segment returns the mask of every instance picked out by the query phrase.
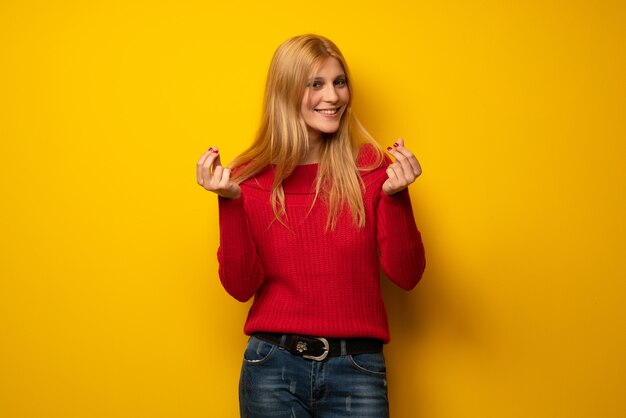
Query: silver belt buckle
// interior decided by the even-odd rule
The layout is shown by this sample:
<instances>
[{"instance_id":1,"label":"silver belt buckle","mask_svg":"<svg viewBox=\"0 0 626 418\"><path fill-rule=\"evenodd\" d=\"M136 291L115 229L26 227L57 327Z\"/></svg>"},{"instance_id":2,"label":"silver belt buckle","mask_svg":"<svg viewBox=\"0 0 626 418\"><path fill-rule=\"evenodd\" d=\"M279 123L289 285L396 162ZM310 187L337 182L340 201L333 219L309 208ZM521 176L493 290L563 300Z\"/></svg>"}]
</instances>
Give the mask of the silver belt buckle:
<instances>
[{"instance_id":1,"label":"silver belt buckle","mask_svg":"<svg viewBox=\"0 0 626 418\"><path fill-rule=\"evenodd\" d=\"M328 355L329 351L329 345L328 341L324 338L320 337L312 337L322 342L324 346L324 352L320 356L302 355L303 358L312 360L317 361L321 361L325 359Z\"/></svg>"}]
</instances>

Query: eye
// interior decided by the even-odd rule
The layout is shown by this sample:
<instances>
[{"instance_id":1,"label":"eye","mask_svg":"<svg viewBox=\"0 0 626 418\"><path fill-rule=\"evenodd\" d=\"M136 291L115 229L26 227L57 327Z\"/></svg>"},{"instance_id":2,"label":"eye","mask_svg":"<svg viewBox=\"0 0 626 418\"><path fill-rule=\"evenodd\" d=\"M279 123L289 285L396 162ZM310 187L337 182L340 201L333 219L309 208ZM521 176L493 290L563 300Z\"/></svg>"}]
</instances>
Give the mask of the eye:
<instances>
[{"instance_id":1,"label":"eye","mask_svg":"<svg viewBox=\"0 0 626 418\"><path fill-rule=\"evenodd\" d=\"M314 89L320 89L323 85L322 81L314 80L308 83L308 86Z\"/></svg>"},{"instance_id":2,"label":"eye","mask_svg":"<svg viewBox=\"0 0 626 418\"><path fill-rule=\"evenodd\" d=\"M334 85L337 87L344 87L347 85L347 81L345 78L341 78L334 81Z\"/></svg>"}]
</instances>

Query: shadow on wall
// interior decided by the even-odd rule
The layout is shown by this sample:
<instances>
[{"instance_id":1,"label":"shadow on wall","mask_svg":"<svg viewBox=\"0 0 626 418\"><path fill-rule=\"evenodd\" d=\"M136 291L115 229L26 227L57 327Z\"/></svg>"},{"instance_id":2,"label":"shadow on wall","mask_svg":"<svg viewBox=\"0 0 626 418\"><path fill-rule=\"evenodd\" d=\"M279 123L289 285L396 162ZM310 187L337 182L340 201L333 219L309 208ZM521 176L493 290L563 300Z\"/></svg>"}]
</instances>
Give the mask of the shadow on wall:
<instances>
[{"instance_id":1,"label":"shadow on wall","mask_svg":"<svg viewBox=\"0 0 626 418\"><path fill-rule=\"evenodd\" d=\"M390 402L394 418L421 416L427 416L437 409L435 405L429 405L432 390L426 376L433 373L432 368L444 361L448 363L459 362L458 358L450 358L450 362L441 358L447 355L454 357L454 352L485 353L485 341L480 332L477 320L478 301L469 296L472 292L465 292L455 282L466 283L465 279L451 277L436 266L427 262L426 274L416 288L408 292L401 289L394 284L381 272L381 287L387 310L392 340L385 350L387 364ZM444 347L446 352L442 352L437 347Z\"/></svg>"}]
</instances>

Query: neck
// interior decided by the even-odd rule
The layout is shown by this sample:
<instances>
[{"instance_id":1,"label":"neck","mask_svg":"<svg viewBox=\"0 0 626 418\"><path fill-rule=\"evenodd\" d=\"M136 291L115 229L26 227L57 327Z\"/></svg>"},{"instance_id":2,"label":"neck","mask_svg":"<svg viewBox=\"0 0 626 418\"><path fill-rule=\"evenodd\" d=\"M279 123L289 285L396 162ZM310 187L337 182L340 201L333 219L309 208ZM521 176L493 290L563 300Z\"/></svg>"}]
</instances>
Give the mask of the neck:
<instances>
[{"instance_id":1,"label":"neck","mask_svg":"<svg viewBox=\"0 0 626 418\"><path fill-rule=\"evenodd\" d=\"M321 134L313 135L309 134L308 143L309 141L308 153L299 164L314 164L319 163L320 157L320 151L322 140Z\"/></svg>"}]
</instances>

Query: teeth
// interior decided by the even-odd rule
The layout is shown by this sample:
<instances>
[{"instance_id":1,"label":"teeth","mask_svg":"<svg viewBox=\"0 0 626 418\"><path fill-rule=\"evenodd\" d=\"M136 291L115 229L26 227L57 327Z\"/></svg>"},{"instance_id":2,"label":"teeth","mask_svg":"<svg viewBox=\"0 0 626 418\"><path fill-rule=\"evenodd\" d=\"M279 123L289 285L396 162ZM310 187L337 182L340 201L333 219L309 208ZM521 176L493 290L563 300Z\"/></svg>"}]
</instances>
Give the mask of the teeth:
<instances>
[{"instance_id":1,"label":"teeth","mask_svg":"<svg viewBox=\"0 0 626 418\"><path fill-rule=\"evenodd\" d=\"M333 115L337 113L338 111L338 109L316 109L316 112L323 114L329 115Z\"/></svg>"}]
</instances>

